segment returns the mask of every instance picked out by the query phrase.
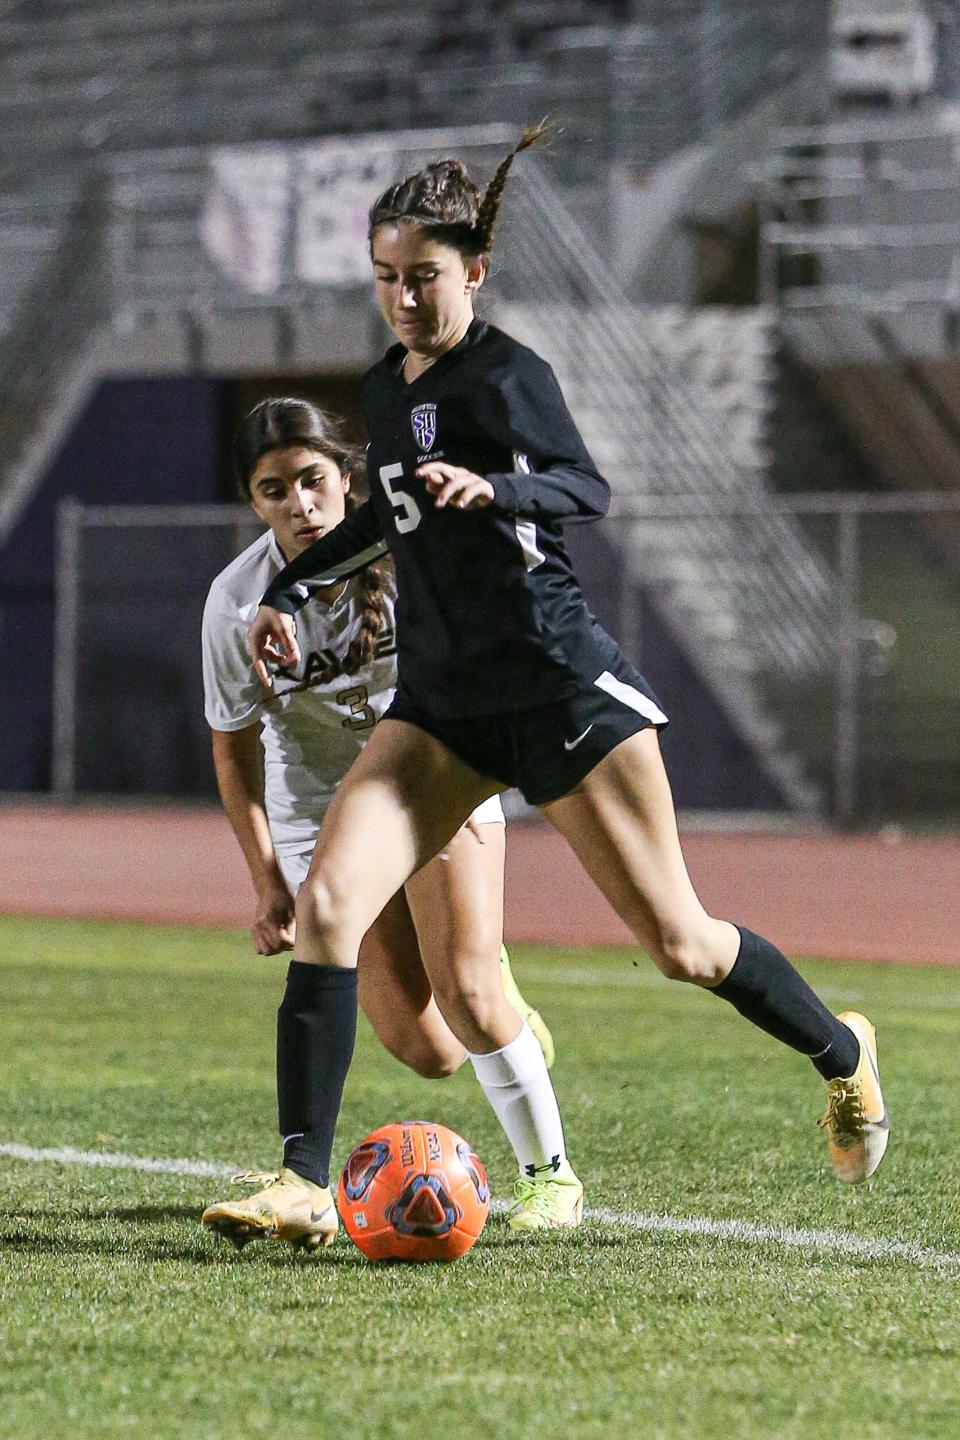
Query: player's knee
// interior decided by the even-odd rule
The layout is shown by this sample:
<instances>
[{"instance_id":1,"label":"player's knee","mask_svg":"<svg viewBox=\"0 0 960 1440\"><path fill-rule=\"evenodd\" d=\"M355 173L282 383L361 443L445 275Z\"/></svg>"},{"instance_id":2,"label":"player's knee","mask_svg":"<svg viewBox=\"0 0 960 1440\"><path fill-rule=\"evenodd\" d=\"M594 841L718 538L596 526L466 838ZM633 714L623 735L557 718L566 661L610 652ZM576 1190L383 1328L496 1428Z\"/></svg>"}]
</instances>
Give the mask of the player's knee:
<instances>
[{"instance_id":1,"label":"player's knee","mask_svg":"<svg viewBox=\"0 0 960 1440\"><path fill-rule=\"evenodd\" d=\"M456 1049L444 1050L429 1049L416 1051L404 1059L404 1063L417 1074L423 1078L435 1080L449 1078L459 1069L465 1057L465 1052L459 1044Z\"/></svg>"},{"instance_id":2,"label":"player's knee","mask_svg":"<svg viewBox=\"0 0 960 1440\"><path fill-rule=\"evenodd\" d=\"M456 980L451 976L439 988L435 986L435 996L442 1013L454 1030L466 1028L471 1032L487 1033L495 1026L498 1014L504 1003L502 989L499 984L489 983L482 979L470 977Z\"/></svg>"},{"instance_id":3,"label":"player's knee","mask_svg":"<svg viewBox=\"0 0 960 1440\"><path fill-rule=\"evenodd\" d=\"M386 1049L397 1059L420 1077L428 1079L445 1079L455 1073L465 1058L465 1052L462 1046L451 1037L451 1044L435 1043L421 1036L411 1036L402 1032L384 1034L381 1029L379 1036Z\"/></svg>"},{"instance_id":4,"label":"player's knee","mask_svg":"<svg viewBox=\"0 0 960 1440\"><path fill-rule=\"evenodd\" d=\"M667 979L704 986L716 985L726 972L720 959L700 935L682 930L661 931L654 946L653 959Z\"/></svg>"},{"instance_id":5,"label":"player's knee","mask_svg":"<svg viewBox=\"0 0 960 1440\"><path fill-rule=\"evenodd\" d=\"M344 925L344 907L333 888L322 874L308 876L296 895L295 911L298 936L304 939L321 942L331 937Z\"/></svg>"}]
</instances>

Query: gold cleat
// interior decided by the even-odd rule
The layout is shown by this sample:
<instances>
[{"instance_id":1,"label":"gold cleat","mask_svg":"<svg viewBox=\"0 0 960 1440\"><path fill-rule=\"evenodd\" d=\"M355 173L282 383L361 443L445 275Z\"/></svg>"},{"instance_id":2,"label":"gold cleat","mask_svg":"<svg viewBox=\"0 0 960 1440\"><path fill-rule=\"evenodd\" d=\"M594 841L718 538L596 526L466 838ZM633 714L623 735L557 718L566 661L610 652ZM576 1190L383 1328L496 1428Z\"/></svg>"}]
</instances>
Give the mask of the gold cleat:
<instances>
[{"instance_id":1,"label":"gold cleat","mask_svg":"<svg viewBox=\"0 0 960 1440\"><path fill-rule=\"evenodd\" d=\"M273 1239L287 1242L293 1249L310 1253L333 1243L338 1229L338 1219L330 1187L319 1186L286 1167L278 1172L244 1172L234 1177L234 1184L259 1184L262 1188L246 1200L226 1201L207 1207L202 1216L202 1225L231 1241L240 1252L253 1239Z\"/></svg>"},{"instance_id":2,"label":"gold cleat","mask_svg":"<svg viewBox=\"0 0 960 1440\"><path fill-rule=\"evenodd\" d=\"M864 1181L878 1168L886 1149L889 1137L889 1120L881 1091L877 1063L876 1031L867 1018L857 1012L845 1012L836 1017L853 1032L860 1044L860 1060L852 1077L828 1081L826 1111L817 1124L827 1132L829 1154L836 1178L844 1184L856 1184Z\"/></svg>"}]
</instances>

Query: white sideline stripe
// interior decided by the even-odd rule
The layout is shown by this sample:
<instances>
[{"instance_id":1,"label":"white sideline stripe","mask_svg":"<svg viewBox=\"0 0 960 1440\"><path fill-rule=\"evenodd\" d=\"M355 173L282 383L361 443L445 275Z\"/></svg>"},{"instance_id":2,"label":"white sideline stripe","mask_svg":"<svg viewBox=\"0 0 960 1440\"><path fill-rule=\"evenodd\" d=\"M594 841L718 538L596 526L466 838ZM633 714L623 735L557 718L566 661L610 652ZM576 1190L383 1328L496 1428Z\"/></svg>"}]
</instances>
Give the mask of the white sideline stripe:
<instances>
[{"instance_id":1,"label":"white sideline stripe","mask_svg":"<svg viewBox=\"0 0 960 1440\"><path fill-rule=\"evenodd\" d=\"M743 1244L772 1244L787 1249L830 1252L879 1259L903 1258L920 1267L941 1270L960 1266L960 1253L935 1251L915 1243L866 1238L844 1231L814 1230L758 1224L740 1220L713 1220L703 1217L677 1217L616 1211L605 1208L584 1207L584 1218L597 1224L640 1232L725 1240ZM496 1213L509 1209L509 1201L493 1201L490 1208Z\"/></svg>"},{"instance_id":2,"label":"white sideline stripe","mask_svg":"<svg viewBox=\"0 0 960 1440\"><path fill-rule=\"evenodd\" d=\"M914 1242L895 1241L883 1238L871 1239L842 1231L814 1230L758 1224L740 1220L713 1220L701 1217L679 1218L663 1215L646 1215L602 1209L585 1208L585 1217L601 1224L647 1232L721 1239L746 1244L772 1244L788 1249L823 1251L876 1259L904 1259L922 1268L943 1269L960 1267L960 1253L935 1251Z\"/></svg>"},{"instance_id":3,"label":"white sideline stripe","mask_svg":"<svg viewBox=\"0 0 960 1440\"><path fill-rule=\"evenodd\" d=\"M742 1244L768 1244L787 1249L827 1252L877 1259L903 1259L921 1268L941 1270L960 1267L960 1253L933 1250L916 1243L867 1238L843 1231L805 1229L758 1224L747 1221L653 1215L587 1207L583 1216L594 1223L638 1232L726 1240ZM216 1178L234 1175L238 1167L182 1158L149 1158L120 1153L82 1150L71 1147L41 1149L13 1143L0 1143L0 1155L32 1162L48 1162ZM506 1201L492 1201L491 1210L500 1214L509 1207Z\"/></svg>"},{"instance_id":4,"label":"white sideline stripe","mask_svg":"<svg viewBox=\"0 0 960 1440\"><path fill-rule=\"evenodd\" d=\"M2 1143L0 1147L0 1155L32 1162L51 1162L70 1165L82 1165L102 1168L129 1169L160 1173L183 1174L212 1178L228 1176L238 1173L237 1168L218 1163L187 1159L142 1157L119 1153L82 1150L70 1147L40 1149L13 1143Z\"/></svg>"}]
</instances>

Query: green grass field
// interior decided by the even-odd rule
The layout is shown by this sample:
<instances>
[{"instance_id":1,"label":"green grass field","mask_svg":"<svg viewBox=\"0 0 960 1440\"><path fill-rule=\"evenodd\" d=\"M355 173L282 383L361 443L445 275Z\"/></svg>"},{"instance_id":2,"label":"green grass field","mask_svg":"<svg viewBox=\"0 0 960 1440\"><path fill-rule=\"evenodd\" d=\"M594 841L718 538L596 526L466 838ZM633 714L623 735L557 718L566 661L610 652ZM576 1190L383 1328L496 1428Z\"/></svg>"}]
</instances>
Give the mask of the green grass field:
<instances>
[{"instance_id":1,"label":"green grass field","mask_svg":"<svg viewBox=\"0 0 960 1440\"><path fill-rule=\"evenodd\" d=\"M20 1440L267 1437L383 1437L544 1434L753 1440L854 1436L942 1440L960 1433L960 1086L960 975L948 971L812 964L802 968L835 1008L852 1001L877 1020L894 1139L877 1179L851 1191L833 1183L817 1129L822 1086L809 1066L747 1026L721 1001L663 981L628 953L517 948L516 975L554 1027L559 1056L555 1074L573 1160L587 1185L587 1206L614 1213L571 1234L521 1241L495 1215L472 1253L451 1267L371 1267L344 1238L313 1262L261 1243L238 1255L199 1228L202 1206L226 1192L221 1179L2 1157L0 1435ZM274 1165L273 1019L285 963L255 958L240 933L0 919L2 1144L203 1160L242 1167ZM375 1125L419 1113L467 1134L487 1164L496 1196L508 1196L512 1157L467 1068L447 1082L419 1080L382 1052L364 1026L348 1085L336 1160ZM657 1216L742 1222L772 1230L700 1235L640 1228ZM830 1233L808 1243L789 1244L780 1227ZM843 1235L877 1242L858 1254Z\"/></svg>"}]
</instances>

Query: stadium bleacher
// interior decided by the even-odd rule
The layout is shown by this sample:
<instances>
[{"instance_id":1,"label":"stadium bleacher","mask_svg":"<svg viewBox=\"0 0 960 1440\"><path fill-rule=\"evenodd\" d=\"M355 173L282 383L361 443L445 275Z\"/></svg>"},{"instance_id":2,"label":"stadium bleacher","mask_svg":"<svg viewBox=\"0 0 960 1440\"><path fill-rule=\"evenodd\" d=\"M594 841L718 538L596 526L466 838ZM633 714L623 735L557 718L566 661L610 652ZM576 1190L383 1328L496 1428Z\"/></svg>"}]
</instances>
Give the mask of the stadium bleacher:
<instances>
[{"instance_id":1,"label":"stadium bleacher","mask_svg":"<svg viewBox=\"0 0 960 1440\"><path fill-rule=\"evenodd\" d=\"M588 11L566 0L514 0L496 5L438 0L386 10L365 0L347 15L331 6L308 15L290 0L200 0L147 11L124 0L98 0L78 8L62 2L16 6L6 19L0 71L0 120L7 142L1 173L15 202L0 208L0 248L14 256L0 299L0 326L8 316L7 347L18 359L7 367L16 422L3 455L23 494L31 482L21 449L29 446L37 473L61 396L78 394L69 371L93 364L81 338L100 303L135 357L167 347L167 364L203 365L240 322L249 363L265 354L249 315L252 302L277 315L273 331L289 347L303 312L317 314L317 295L288 275L278 294L251 298L221 273L201 242L211 145L277 142L292 147L318 136L502 121L514 129L550 109L564 125L563 143L543 163L541 186L503 253L517 252L497 279L501 301L524 306L525 325L548 343L556 333L544 280L551 265L553 289L607 314L628 303L595 248L590 226L572 246L577 219L600 214L610 164L646 170L712 130L807 62L825 37L826 0L799 16L774 16L757 0L722 3L601 0ZM626 494L709 494L711 484L756 499L756 456L746 458L733 414L742 403L723 376L696 362L677 325L630 325L620 316L617 353L601 367L609 388L636 395L630 433L614 444L625 422L590 437L623 473ZM788 669L818 648L764 600L775 588L756 579L708 610L696 603L697 589L722 571L724 546L737 548L736 527L702 526L670 577L683 637L795 804L811 804L811 793L777 744L777 729L750 697L743 625L760 627L766 660ZM35 287L76 240L77 192L37 182L39 174L98 177L108 200L95 288L61 278L58 293L76 314L59 355L54 337L21 362ZM797 576L809 602L803 624L814 635L826 582L788 525L772 520L774 564ZM567 237L535 228L538 204L566 217ZM587 388L576 400L587 424L600 413ZM114 374L123 369L123 344L115 335L108 347ZM631 541L652 567L654 556L638 524ZM653 419L658 410L672 417L664 430ZM32 242L42 222L44 247Z\"/></svg>"},{"instance_id":2,"label":"stadium bleacher","mask_svg":"<svg viewBox=\"0 0 960 1440\"><path fill-rule=\"evenodd\" d=\"M245 0L241 7L218 0L169 4L160 12L112 0L90 5L19 6L5 21L0 74L0 119L7 143L3 170L9 177L29 173L40 160L52 167L111 149L217 140L288 138L325 131L387 128L396 124L470 123L472 119L527 119L545 105L600 123L625 85L655 70L672 82L646 91L647 103L621 108L614 137L631 157L649 165L739 109L799 67L803 41L824 24L822 0L800 19L772 15L762 3L704 6L701 0L664 7L653 0L597 0L586 22L582 5L528 0L496 6L427 0L413 8L355 4L349 17L331 6L309 15L288 0Z\"/></svg>"},{"instance_id":3,"label":"stadium bleacher","mask_svg":"<svg viewBox=\"0 0 960 1440\"><path fill-rule=\"evenodd\" d=\"M6 191L0 209L0 367L12 389L4 396L25 450L4 449L5 474L29 486L29 466L42 467L45 431L63 433L60 396L82 393L68 372L92 364L83 329L103 314L110 372L171 373L210 366L308 364L320 346L358 368L379 340L345 293L305 285L288 267L275 290L253 293L224 271L202 240L213 147L277 144L295 165L310 144L325 137L503 123L501 147L520 125L550 109L566 128L555 151L521 168L543 184L528 193L530 213L498 249L496 293L548 352L558 326L543 276L596 317L617 312L617 357L602 396L565 374L578 415L603 461L621 474L624 500L715 498L749 507L762 498L773 335L765 321L726 323L717 311L696 326L676 312L643 315L613 275L602 250L612 176L629 176L643 196L646 177L693 145L707 150L718 128L785 83L818 54L827 35L827 0L798 13L776 13L756 0L602 3L589 7L518 0L498 5L437 0L387 11L364 0L348 17L330 7L321 26L289 0L172 2L158 13L115 0L97 0L80 8L65 3L13 5L5 15L0 71L0 119L8 141L0 167ZM667 577L683 641L798 804L812 796L761 699L743 700L754 666L788 675L829 658L830 581L791 519L768 520L769 569L730 587L730 557L743 548L740 522L659 525L660 548L684 550ZM81 284L64 264L78 237L79 204L97 176L105 194L100 247L90 266L96 283ZM548 193L567 235L581 234L580 254L532 229L538 200ZM61 334L39 325L29 347L31 298L48 309L51 292L62 301ZM640 520L624 530L650 574L664 568ZM610 397L617 385L630 398L630 434ZM734 372L726 359L733 333L743 362ZM703 593L723 597L711 606L696 603Z\"/></svg>"}]
</instances>

